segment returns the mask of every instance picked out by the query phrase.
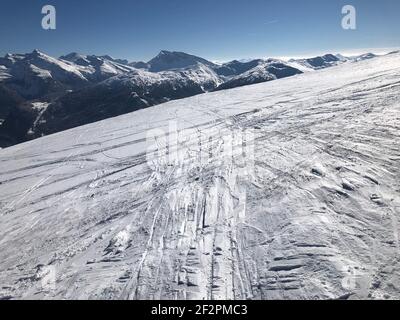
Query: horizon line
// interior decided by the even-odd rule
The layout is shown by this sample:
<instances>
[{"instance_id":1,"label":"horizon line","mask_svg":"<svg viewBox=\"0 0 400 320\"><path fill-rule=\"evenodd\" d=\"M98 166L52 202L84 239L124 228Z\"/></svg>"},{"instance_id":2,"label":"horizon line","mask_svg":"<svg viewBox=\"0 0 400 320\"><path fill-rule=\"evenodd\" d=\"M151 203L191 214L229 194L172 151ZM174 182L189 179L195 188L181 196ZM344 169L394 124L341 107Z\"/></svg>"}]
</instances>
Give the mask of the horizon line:
<instances>
[{"instance_id":1,"label":"horizon line","mask_svg":"<svg viewBox=\"0 0 400 320\"><path fill-rule=\"evenodd\" d=\"M335 55L340 54L348 57L371 53L378 55L384 55L396 50L400 50L400 47L376 47L374 48L364 48L344 49L328 50L310 53L310 52L301 54L285 55L258 56L254 55L254 56L231 58L233 57L221 59L205 58L204 56L179 50L168 50L162 49L151 59L146 61L138 59L130 60L129 58L119 57L115 57L114 55L105 53L106 54L82 53L77 51L73 51L58 56L50 54L43 50L36 48L29 52L22 53L20 52L9 52L5 53L0 57L6 57L7 55L18 54L22 55L32 53L37 51L58 59L64 56L74 53L88 56L92 55L97 57L108 56L115 60L126 60L130 63L139 62L144 62L146 63L155 57L160 53L164 51L167 52L176 52L183 53L199 57L200 58L205 59L216 64L230 62L235 60L240 61L249 61L257 59L266 59L271 58L284 60L297 59L305 59L312 58L329 54L333 54Z\"/></svg>"}]
</instances>

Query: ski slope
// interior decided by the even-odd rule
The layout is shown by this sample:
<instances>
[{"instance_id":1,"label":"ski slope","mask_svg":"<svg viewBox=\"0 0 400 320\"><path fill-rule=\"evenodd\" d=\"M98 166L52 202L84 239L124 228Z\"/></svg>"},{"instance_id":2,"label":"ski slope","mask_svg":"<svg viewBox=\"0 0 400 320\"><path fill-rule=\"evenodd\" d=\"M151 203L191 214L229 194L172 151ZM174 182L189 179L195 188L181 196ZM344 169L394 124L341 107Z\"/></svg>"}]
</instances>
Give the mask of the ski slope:
<instances>
[{"instance_id":1,"label":"ski slope","mask_svg":"<svg viewBox=\"0 0 400 320\"><path fill-rule=\"evenodd\" d=\"M400 53L385 56L255 85L200 95L167 103L125 115L58 133L0 151L0 299L352 299L400 299L400 249L399 245L400 201Z\"/></svg>"}]
</instances>

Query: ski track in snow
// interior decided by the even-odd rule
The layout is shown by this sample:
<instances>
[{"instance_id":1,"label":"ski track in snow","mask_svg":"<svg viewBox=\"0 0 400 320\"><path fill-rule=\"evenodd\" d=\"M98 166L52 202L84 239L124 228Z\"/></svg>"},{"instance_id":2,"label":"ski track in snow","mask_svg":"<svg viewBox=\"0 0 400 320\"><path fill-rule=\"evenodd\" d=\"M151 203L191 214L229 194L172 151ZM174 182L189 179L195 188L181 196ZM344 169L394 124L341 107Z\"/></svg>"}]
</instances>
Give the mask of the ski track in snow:
<instances>
[{"instance_id":1,"label":"ski track in snow","mask_svg":"<svg viewBox=\"0 0 400 320\"><path fill-rule=\"evenodd\" d=\"M160 105L133 113L62 132L0 151L0 299L275 299L400 298L399 214L400 204L400 53L256 85L201 95ZM148 148L155 142L167 157L155 153L150 166L147 161ZM232 133L238 140L231 154L225 152ZM151 143L145 136L153 129L157 136ZM168 131L176 123L177 129L164 136ZM239 154L244 147L247 156Z\"/></svg>"}]
</instances>

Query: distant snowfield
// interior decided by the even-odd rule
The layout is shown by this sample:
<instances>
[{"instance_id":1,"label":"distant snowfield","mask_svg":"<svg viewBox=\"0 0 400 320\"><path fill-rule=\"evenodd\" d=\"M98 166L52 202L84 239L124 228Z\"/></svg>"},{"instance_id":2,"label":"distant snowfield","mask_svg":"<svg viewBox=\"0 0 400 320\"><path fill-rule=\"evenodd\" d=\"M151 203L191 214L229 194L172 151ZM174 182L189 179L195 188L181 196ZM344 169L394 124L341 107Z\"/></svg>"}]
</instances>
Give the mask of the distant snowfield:
<instances>
[{"instance_id":1,"label":"distant snowfield","mask_svg":"<svg viewBox=\"0 0 400 320\"><path fill-rule=\"evenodd\" d=\"M0 299L314 299L361 298L384 299L400 298L400 54L394 54L261 84L201 95L168 103L45 137L0 151Z\"/></svg>"}]
</instances>

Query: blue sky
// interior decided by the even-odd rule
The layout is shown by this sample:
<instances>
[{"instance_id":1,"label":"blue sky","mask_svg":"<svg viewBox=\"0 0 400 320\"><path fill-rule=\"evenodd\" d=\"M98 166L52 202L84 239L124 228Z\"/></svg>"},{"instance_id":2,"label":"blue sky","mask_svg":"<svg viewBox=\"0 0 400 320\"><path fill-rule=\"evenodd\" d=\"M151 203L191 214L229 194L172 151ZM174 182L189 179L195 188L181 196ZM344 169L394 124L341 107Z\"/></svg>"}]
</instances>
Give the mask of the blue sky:
<instances>
[{"instance_id":1,"label":"blue sky","mask_svg":"<svg viewBox=\"0 0 400 320\"><path fill-rule=\"evenodd\" d=\"M154 56L162 49L188 52L213 60L226 60L237 58L291 56L305 56L327 52L347 52L375 48L389 48L400 47L400 0L394 0L289 0L114 0L1 0L0 23L0 55L10 52L29 52L36 48L56 56L74 51L92 54L106 54L131 60L147 60ZM46 4L53 4L57 10L57 29L53 31L43 30L41 26L41 7ZM341 7L346 4L354 5L357 10L357 30L342 30L341 25Z\"/></svg>"}]
</instances>

